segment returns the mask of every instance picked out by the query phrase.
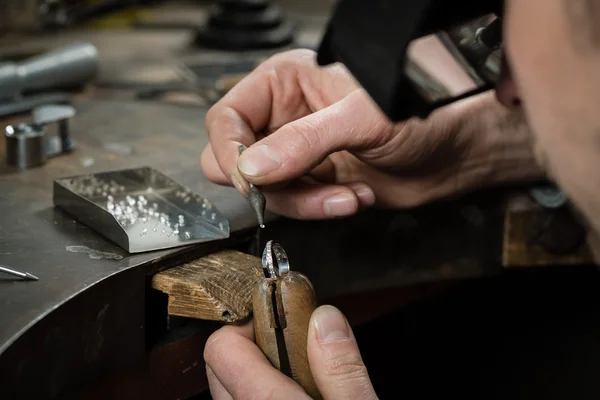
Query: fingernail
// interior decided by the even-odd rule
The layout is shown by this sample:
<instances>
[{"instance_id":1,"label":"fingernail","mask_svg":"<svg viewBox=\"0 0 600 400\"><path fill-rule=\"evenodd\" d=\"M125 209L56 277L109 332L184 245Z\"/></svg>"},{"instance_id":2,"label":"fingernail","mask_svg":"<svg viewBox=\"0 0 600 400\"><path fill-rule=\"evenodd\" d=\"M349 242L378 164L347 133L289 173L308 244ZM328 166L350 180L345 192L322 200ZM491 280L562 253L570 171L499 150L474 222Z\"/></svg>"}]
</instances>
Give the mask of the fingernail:
<instances>
[{"instance_id":1,"label":"fingernail","mask_svg":"<svg viewBox=\"0 0 600 400\"><path fill-rule=\"evenodd\" d=\"M265 175L276 169L281 165L281 161L279 153L272 148L266 145L257 145L246 150L240 157L238 161L238 169L245 175L255 177Z\"/></svg>"},{"instance_id":2,"label":"fingernail","mask_svg":"<svg viewBox=\"0 0 600 400\"><path fill-rule=\"evenodd\" d=\"M236 176L232 174L231 177L231 179L232 183L237 190L242 194L245 195L247 195L247 193L244 187L236 177Z\"/></svg>"},{"instance_id":3,"label":"fingernail","mask_svg":"<svg viewBox=\"0 0 600 400\"><path fill-rule=\"evenodd\" d=\"M321 306L316 310L313 318L315 327L317 334L317 339L321 342L326 342L350 339L350 334L349 329L345 318L339 310L332 306Z\"/></svg>"},{"instance_id":4,"label":"fingernail","mask_svg":"<svg viewBox=\"0 0 600 400\"><path fill-rule=\"evenodd\" d=\"M323 203L323 207L325 214L331 217L347 216L355 213L357 209L357 202L354 196L350 194L346 193L340 193L342 194L337 194L325 199Z\"/></svg>"},{"instance_id":5,"label":"fingernail","mask_svg":"<svg viewBox=\"0 0 600 400\"><path fill-rule=\"evenodd\" d=\"M372 206L375 202L375 195L372 189L367 185L362 183L353 184L349 185L349 186L355 193L359 199L362 206L368 207Z\"/></svg>"}]
</instances>

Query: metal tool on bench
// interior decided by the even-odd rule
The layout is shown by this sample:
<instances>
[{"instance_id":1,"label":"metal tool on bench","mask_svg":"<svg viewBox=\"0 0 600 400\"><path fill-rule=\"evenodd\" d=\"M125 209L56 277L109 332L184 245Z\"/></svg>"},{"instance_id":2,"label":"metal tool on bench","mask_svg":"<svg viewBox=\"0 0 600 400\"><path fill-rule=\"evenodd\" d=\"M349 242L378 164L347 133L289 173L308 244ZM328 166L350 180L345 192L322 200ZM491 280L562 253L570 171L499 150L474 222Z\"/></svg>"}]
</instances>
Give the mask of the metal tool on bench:
<instances>
[{"instance_id":1,"label":"metal tool on bench","mask_svg":"<svg viewBox=\"0 0 600 400\"><path fill-rule=\"evenodd\" d=\"M265 277L260 279L255 287L252 298L254 321L255 340L257 344L273 366L296 381L312 398L317 399L321 398L310 369L307 353L307 337L310 318L317 305L316 296L312 285L308 278L299 272L291 271L287 255L282 246L269 240L266 245L262 258L262 265Z\"/></svg>"},{"instance_id":2,"label":"metal tool on bench","mask_svg":"<svg viewBox=\"0 0 600 400\"><path fill-rule=\"evenodd\" d=\"M248 195L248 201L250 205L257 215L257 219L260 227L264 229L264 216L266 205L266 200L260 188L250 183L250 189ZM239 145L239 154L241 155L247 148L243 145Z\"/></svg>"},{"instance_id":3,"label":"metal tool on bench","mask_svg":"<svg viewBox=\"0 0 600 400\"><path fill-rule=\"evenodd\" d=\"M36 56L19 63L9 62L0 64L0 117L29 111L41 105L70 103L68 94L57 91L62 88L81 85L87 82L94 77L98 69L98 57L96 48L90 43L77 43Z\"/></svg>"},{"instance_id":4,"label":"metal tool on bench","mask_svg":"<svg viewBox=\"0 0 600 400\"><path fill-rule=\"evenodd\" d=\"M22 123L14 125L10 125L5 128L6 152L6 160L8 166L24 169L41 166L50 158L71 152L75 147L75 142L69 137L69 121L75 114L75 109L68 105L48 105L35 108L33 112L33 123ZM48 136L48 127L55 123L58 135Z\"/></svg>"},{"instance_id":5,"label":"metal tool on bench","mask_svg":"<svg viewBox=\"0 0 600 400\"><path fill-rule=\"evenodd\" d=\"M54 204L118 245L130 253L134 253L164 249L228 238L230 231L229 223L225 216L208 200L172 179L149 167L144 167L63 178L54 181L53 198Z\"/></svg>"},{"instance_id":6,"label":"metal tool on bench","mask_svg":"<svg viewBox=\"0 0 600 400\"><path fill-rule=\"evenodd\" d=\"M35 280L35 281L39 280L39 278L29 273L25 272L18 271L11 268L5 267L7 266L0 265L0 272L15 276L20 278L24 280Z\"/></svg>"}]
</instances>

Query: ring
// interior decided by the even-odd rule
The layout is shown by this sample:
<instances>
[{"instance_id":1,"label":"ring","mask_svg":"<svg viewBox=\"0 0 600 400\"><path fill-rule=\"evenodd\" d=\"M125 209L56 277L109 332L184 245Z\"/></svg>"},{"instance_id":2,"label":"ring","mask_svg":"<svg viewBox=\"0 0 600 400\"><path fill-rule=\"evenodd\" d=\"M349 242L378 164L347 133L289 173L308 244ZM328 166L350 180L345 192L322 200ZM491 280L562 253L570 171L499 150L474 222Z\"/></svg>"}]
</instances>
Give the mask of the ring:
<instances>
[{"instance_id":1,"label":"ring","mask_svg":"<svg viewBox=\"0 0 600 400\"><path fill-rule=\"evenodd\" d=\"M266 277L275 279L281 275L289 271L290 269L288 256L282 246L271 240L267 242L263 253L262 260L263 271ZM277 263L277 270L274 264L273 255L275 255L275 260Z\"/></svg>"}]
</instances>

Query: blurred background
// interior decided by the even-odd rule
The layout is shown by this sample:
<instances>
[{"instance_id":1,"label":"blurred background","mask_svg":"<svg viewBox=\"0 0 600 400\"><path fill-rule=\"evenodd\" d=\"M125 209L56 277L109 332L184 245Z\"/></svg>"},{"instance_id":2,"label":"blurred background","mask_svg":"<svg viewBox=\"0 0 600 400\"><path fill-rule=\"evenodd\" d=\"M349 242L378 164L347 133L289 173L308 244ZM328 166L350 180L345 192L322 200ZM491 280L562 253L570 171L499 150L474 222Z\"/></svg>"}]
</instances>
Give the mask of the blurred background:
<instances>
[{"instance_id":1,"label":"blurred background","mask_svg":"<svg viewBox=\"0 0 600 400\"><path fill-rule=\"evenodd\" d=\"M0 5L0 61L13 62L79 42L90 42L98 51L99 69L91 85L85 86L85 90L94 90L94 97L103 95L102 89L110 89L110 96L117 96L115 89L124 91L119 95L203 104L214 102L216 98L239 80L239 75L249 72L260 62L275 52L294 47L317 48L334 1L302 0L267 1L133 0L1 0Z\"/></svg>"}]
</instances>

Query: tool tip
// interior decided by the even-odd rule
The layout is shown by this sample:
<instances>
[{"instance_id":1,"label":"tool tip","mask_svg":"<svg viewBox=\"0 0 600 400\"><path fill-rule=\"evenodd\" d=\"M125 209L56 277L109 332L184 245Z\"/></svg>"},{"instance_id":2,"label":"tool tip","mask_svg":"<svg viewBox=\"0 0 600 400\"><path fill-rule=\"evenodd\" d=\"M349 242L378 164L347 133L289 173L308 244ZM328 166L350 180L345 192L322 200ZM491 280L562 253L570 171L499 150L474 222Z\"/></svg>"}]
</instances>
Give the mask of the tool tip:
<instances>
[{"instance_id":1,"label":"tool tip","mask_svg":"<svg viewBox=\"0 0 600 400\"><path fill-rule=\"evenodd\" d=\"M256 213L257 218L259 226L264 227L264 215L266 204L266 200L264 196L257 187L252 185L248 197L249 203Z\"/></svg>"},{"instance_id":2,"label":"tool tip","mask_svg":"<svg viewBox=\"0 0 600 400\"><path fill-rule=\"evenodd\" d=\"M39 280L39 278L29 273L25 273L26 277L24 278L27 280L35 280L35 281Z\"/></svg>"}]
</instances>

